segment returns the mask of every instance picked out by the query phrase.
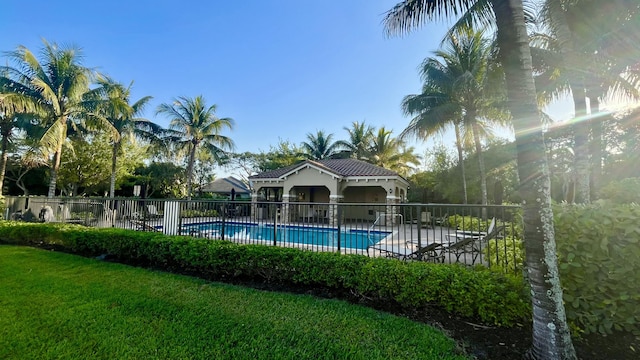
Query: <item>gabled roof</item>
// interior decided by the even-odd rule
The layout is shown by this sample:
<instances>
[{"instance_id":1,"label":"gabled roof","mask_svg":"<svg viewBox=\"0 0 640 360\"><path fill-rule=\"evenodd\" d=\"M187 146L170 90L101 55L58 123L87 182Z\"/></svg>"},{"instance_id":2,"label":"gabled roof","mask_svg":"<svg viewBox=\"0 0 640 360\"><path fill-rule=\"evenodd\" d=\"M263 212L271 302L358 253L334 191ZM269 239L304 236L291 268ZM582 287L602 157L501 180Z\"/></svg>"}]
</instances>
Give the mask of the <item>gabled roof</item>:
<instances>
[{"instance_id":1,"label":"gabled roof","mask_svg":"<svg viewBox=\"0 0 640 360\"><path fill-rule=\"evenodd\" d=\"M251 176L250 179L276 179L296 170L311 165L325 170L340 177L384 177L399 176L396 172L356 159L328 159L324 160L306 160L300 163L290 166L266 172Z\"/></svg>"},{"instance_id":2,"label":"gabled roof","mask_svg":"<svg viewBox=\"0 0 640 360\"><path fill-rule=\"evenodd\" d=\"M203 186L201 190L204 192L223 193L231 193L231 189L235 189L236 194L240 194L244 193L249 194L250 192L249 188L243 183L239 180L233 177L228 177L224 178L218 179Z\"/></svg>"}]
</instances>

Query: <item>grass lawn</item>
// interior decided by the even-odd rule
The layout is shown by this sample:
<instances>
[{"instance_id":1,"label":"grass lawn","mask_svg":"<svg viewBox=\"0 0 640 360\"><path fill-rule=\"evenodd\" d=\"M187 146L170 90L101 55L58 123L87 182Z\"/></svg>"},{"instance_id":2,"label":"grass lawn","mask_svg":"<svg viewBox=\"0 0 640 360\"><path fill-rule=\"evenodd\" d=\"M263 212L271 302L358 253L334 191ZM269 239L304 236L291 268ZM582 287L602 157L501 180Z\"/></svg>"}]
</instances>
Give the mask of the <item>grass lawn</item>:
<instances>
[{"instance_id":1,"label":"grass lawn","mask_svg":"<svg viewBox=\"0 0 640 360\"><path fill-rule=\"evenodd\" d=\"M453 341L429 326L344 302L290 294L274 293L204 281L194 278L153 271L27 247L0 246L0 359L85 359L89 358L122 359L130 358L195 359L321 359L465 359L456 353Z\"/></svg>"}]
</instances>

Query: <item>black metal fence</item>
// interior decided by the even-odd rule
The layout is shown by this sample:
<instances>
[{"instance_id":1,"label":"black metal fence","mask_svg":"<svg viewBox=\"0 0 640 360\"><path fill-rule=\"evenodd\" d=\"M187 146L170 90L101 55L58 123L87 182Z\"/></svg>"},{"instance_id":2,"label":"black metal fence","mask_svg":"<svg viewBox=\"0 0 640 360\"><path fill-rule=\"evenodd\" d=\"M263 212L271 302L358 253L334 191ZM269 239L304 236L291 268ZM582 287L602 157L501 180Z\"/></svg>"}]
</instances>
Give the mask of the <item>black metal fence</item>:
<instances>
[{"instance_id":1,"label":"black metal fence","mask_svg":"<svg viewBox=\"0 0 640 360\"><path fill-rule=\"evenodd\" d=\"M75 223L95 227L114 227L225 240L240 243L290 247L314 251L328 251L349 254L394 257L399 259L475 265L479 264L509 272L518 271L522 268L522 225L519 206L492 206L437 204L356 203L264 202L198 200L159 200L128 198L74 198L6 197L5 219L28 221Z\"/></svg>"}]
</instances>

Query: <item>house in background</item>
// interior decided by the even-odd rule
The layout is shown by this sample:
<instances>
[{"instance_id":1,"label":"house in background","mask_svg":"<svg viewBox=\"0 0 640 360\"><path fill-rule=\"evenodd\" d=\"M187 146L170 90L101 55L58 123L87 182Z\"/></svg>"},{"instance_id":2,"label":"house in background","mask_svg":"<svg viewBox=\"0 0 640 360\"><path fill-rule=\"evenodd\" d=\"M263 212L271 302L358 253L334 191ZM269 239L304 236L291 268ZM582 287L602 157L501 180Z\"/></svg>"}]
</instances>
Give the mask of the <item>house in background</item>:
<instances>
[{"instance_id":1,"label":"house in background","mask_svg":"<svg viewBox=\"0 0 640 360\"><path fill-rule=\"evenodd\" d=\"M337 220L336 207L330 205L340 203L379 203L381 211L377 214L364 206L345 207L343 215L344 220L371 222L384 213L386 223L395 221L397 207L392 205L405 201L410 183L395 172L360 160L352 159L328 159L319 161L307 160L291 166L254 175L249 178L253 189L251 194L253 215L259 217L258 202L274 202L282 204L280 208L280 218L284 221L305 221L310 219L335 225Z\"/></svg>"},{"instance_id":2,"label":"house in background","mask_svg":"<svg viewBox=\"0 0 640 360\"><path fill-rule=\"evenodd\" d=\"M224 178L217 179L203 186L200 190L204 193L209 193L218 195L220 197L227 197L228 199L232 199L232 192L234 195L234 200L246 200L250 199L251 195L250 189L240 180L234 177L226 177Z\"/></svg>"}]
</instances>

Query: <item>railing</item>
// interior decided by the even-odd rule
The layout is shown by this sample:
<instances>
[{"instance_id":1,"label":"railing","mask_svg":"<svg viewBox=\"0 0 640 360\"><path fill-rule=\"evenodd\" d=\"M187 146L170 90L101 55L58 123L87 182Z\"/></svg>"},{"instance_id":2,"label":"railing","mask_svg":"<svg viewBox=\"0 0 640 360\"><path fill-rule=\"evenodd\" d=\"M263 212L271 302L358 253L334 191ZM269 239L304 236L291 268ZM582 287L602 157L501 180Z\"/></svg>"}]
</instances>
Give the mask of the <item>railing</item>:
<instances>
[{"instance_id":1,"label":"railing","mask_svg":"<svg viewBox=\"0 0 640 360\"><path fill-rule=\"evenodd\" d=\"M493 206L434 204L341 203L216 201L212 200L167 200L124 198L107 199L101 198L6 197L5 219L73 223L96 227L114 227L225 240L239 243L290 247L314 251L322 251L413 259L410 255L415 250L421 260L472 265L479 264L508 271L519 271L522 266L522 226L518 206ZM419 250L431 245L435 249L437 256L423 258ZM490 237L485 236L492 222L498 233ZM471 245L463 248L455 248L465 239Z\"/></svg>"}]
</instances>

